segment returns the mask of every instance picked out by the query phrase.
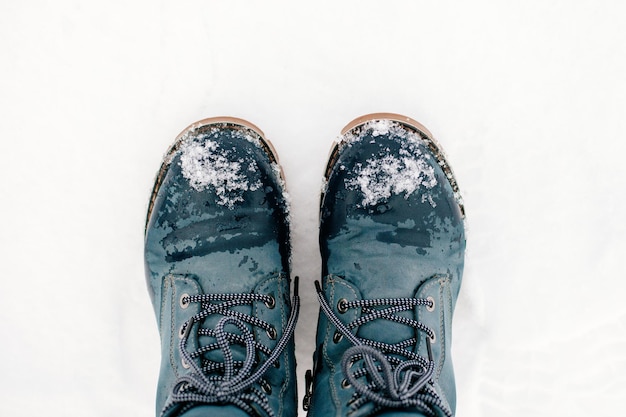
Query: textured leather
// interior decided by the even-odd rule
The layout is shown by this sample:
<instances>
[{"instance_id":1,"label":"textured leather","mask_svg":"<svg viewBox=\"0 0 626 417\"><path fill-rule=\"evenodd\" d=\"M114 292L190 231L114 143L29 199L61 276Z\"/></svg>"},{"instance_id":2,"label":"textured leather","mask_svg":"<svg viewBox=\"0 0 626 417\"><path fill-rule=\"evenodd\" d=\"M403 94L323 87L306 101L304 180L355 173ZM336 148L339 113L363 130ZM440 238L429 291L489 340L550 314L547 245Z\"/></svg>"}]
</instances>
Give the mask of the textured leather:
<instances>
[{"instance_id":1,"label":"textured leather","mask_svg":"<svg viewBox=\"0 0 626 417\"><path fill-rule=\"evenodd\" d=\"M146 228L145 243L146 278L161 336L162 360L157 392L156 410L159 415L172 391L177 378L189 371L182 363L179 348L179 331L184 322L200 310L198 302L181 309L180 301L182 294L221 293L255 293L273 295L277 306L270 310L257 301L253 306L236 307L239 312L256 316L272 324L277 331L276 340L271 340L266 331L251 326L256 341L272 348L280 338L290 313L289 242L288 208L284 196L283 183L273 157L261 144L259 133L234 123L194 125L172 148L166 158L156 184ZM184 172L182 159L189 140L200 149L221 151L223 156L236 163L247 186L231 191L231 204L224 204L224 192L216 186L193 187L191 173ZM280 358L279 367L271 366L264 378L273 389L268 401L276 416L296 416L296 391L294 346L292 340ZM229 404L213 404L200 407L210 415L238 416L247 414L240 409ZM188 346L190 350L210 342L208 336L189 337ZM245 355L244 346L232 346L234 360L242 360ZM208 317L202 327L214 325L220 317ZM205 354L210 359L219 360L220 350ZM200 415L200 410L188 410L186 416Z\"/></svg>"},{"instance_id":2,"label":"textured leather","mask_svg":"<svg viewBox=\"0 0 626 417\"><path fill-rule=\"evenodd\" d=\"M415 297L420 298L432 297L435 301L434 311L427 311L423 305L410 312L405 312L404 317L418 320L433 330L437 336L432 348L435 364L434 387L444 402L454 411L456 402L454 376L450 355L451 323L455 303L459 292L464 261L465 239L463 215L457 197L436 156L424 143L407 147L406 139L392 133L357 127L347 143L340 144L338 154L327 179L327 186L321 206L320 243L323 275L322 287L327 300L343 323L348 323L358 317L358 310L350 310L343 314L337 311L338 300ZM337 342L332 339L337 329L321 312L317 330L317 348L314 358L314 377L309 417L386 415L391 416L421 415L413 410L375 410L372 403L355 410L347 406L354 392L353 387L342 387L344 376L340 366L342 355L352 344L344 338ZM417 157L425 164L422 168L437 180L411 192L396 192L378 200L365 203L366 196L356 176L365 169L368 162ZM358 337L393 343L416 336L418 341L415 349L422 357L428 357L424 333L407 326L381 319L352 329ZM426 137L414 127L401 125L401 129Z\"/></svg>"}]
</instances>

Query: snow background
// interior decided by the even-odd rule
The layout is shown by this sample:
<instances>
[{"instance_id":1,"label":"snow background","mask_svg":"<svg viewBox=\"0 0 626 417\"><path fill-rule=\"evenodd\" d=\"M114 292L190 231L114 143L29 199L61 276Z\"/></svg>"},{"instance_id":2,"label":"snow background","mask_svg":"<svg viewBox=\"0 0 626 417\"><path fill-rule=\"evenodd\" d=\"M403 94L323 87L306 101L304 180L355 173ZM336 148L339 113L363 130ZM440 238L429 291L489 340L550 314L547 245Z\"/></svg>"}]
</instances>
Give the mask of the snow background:
<instances>
[{"instance_id":1,"label":"snow background","mask_svg":"<svg viewBox=\"0 0 626 417\"><path fill-rule=\"evenodd\" d=\"M317 313L313 281L319 277L320 263L317 247L317 207L322 173L333 138L355 117L378 110L406 114L427 126L447 151L465 197L469 235L465 278L455 317L453 354L458 382L458 417L583 415L619 411L626 391L626 240L626 164L626 55L625 2L616 1L531 1L522 2L377 1L129 1L31 0L0 3L0 134L3 158L0 167L0 250L3 269L0 296L0 414L15 416L152 416L159 359L158 333L144 282L142 256L144 219L153 180L165 151L182 128L201 118L223 115L242 117L258 125L276 146L286 174L294 212L294 273L302 277L303 306L297 333L300 395L303 390L303 372L310 366Z\"/></svg>"}]
</instances>

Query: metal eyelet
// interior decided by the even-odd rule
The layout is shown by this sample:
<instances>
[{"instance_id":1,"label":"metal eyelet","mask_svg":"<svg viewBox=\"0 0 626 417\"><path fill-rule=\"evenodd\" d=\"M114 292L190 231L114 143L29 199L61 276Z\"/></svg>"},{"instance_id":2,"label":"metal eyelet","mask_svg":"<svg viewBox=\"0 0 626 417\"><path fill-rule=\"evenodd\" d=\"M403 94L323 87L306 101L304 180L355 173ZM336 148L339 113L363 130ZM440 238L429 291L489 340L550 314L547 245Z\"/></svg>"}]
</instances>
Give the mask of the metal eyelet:
<instances>
[{"instance_id":1,"label":"metal eyelet","mask_svg":"<svg viewBox=\"0 0 626 417\"><path fill-rule=\"evenodd\" d=\"M266 395L270 395L272 392L272 388L267 381L261 379L260 384L263 391Z\"/></svg>"},{"instance_id":2,"label":"metal eyelet","mask_svg":"<svg viewBox=\"0 0 626 417\"><path fill-rule=\"evenodd\" d=\"M272 295L268 295L269 299L266 301L265 302L266 307L270 309L274 309L276 305L276 303L275 299Z\"/></svg>"},{"instance_id":3,"label":"metal eyelet","mask_svg":"<svg viewBox=\"0 0 626 417\"><path fill-rule=\"evenodd\" d=\"M181 308L184 309L188 308L190 304L189 295L190 294L185 293L181 295L179 302Z\"/></svg>"},{"instance_id":4,"label":"metal eyelet","mask_svg":"<svg viewBox=\"0 0 626 417\"><path fill-rule=\"evenodd\" d=\"M277 337L277 333L276 329L272 326L266 330L267 335L271 340L275 340Z\"/></svg>"},{"instance_id":5,"label":"metal eyelet","mask_svg":"<svg viewBox=\"0 0 626 417\"><path fill-rule=\"evenodd\" d=\"M428 296L426 299L430 302L430 305L427 305L426 308L427 311L432 312L435 310L435 300L432 296Z\"/></svg>"},{"instance_id":6,"label":"metal eyelet","mask_svg":"<svg viewBox=\"0 0 626 417\"><path fill-rule=\"evenodd\" d=\"M337 305L337 309L340 314L343 314L347 312L348 310L348 300L344 298L342 298L338 301Z\"/></svg>"},{"instance_id":7,"label":"metal eyelet","mask_svg":"<svg viewBox=\"0 0 626 417\"><path fill-rule=\"evenodd\" d=\"M280 362L281 361L277 360L273 363L274 368L279 369L281 367Z\"/></svg>"},{"instance_id":8,"label":"metal eyelet","mask_svg":"<svg viewBox=\"0 0 626 417\"><path fill-rule=\"evenodd\" d=\"M191 365L183 358L181 358L181 363L183 367L183 368L188 369L189 369Z\"/></svg>"},{"instance_id":9,"label":"metal eyelet","mask_svg":"<svg viewBox=\"0 0 626 417\"><path fill-rule=\"evenodd\" d=\"M351 386L350 382L346 379L343 379L341 382L341 386L343 389L347 389L351 387Z\"/></svg>"},{"instance_id":10,"label":"metal eyelet","mask_svg":"<svg viewBox=\"0 0 626 417\"><path fill-rule=\"evenodd\" d=\"M339 331L335 331L334 336L333 334L333 339L332 339L335 344L339 343L343 338L343 333L342 335Z\"/></svg>"},{"instance_id":11,"label":"metal eyelet","mask_svg":"<svg viewBox=\"0 0 626 417\"><path fill-rule=\"evenodd\" d=\"M435 343L437 338L436 339L436 335L435 332L432 332L432 336L428 336L430 340L431 344L434 344Z\"/></svg>"},{"instance_id":12,"label":"metal eyelet","mask_svg":"<svg viewBox=\"0 0 626 417\"><path fill-rule=\"evenodd\" d=\"M186 332L186 328L189 324L188 323L184 323L179 329L178 335L179 339L181 339L185 336Z\"/></svg>"}]
</instances>

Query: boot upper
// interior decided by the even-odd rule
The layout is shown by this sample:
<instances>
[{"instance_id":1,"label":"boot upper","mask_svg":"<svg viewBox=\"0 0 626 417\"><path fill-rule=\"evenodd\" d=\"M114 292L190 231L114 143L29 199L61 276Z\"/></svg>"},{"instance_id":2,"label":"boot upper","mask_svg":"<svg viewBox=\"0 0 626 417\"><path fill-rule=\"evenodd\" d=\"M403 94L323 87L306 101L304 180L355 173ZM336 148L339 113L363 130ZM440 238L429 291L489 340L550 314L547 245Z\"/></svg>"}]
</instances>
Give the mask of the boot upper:
<instances>
[{"instance_id":1,"label":"boot upper","mask_svg":"<svg viewBox=\"0 0 626 417\"><path fill-rule=\"evenodd\" d=\"M454 378L450 356L451 320L460 287L464 260L465 236L462 204L451 171L439 149L427 133L414 126L390 120L372 120L346 132L334 153L327 171L327 181L321 204L320 237L323 276L320 292L321 300L330 311L320 311L312 402L309 416L359 416L411 412L425 412L417 399L420 395L438 399L427 407L433 414L445 409L453 413L455 406ZM422 381L420 376L428 372L427 381Z\"/></svg>"},{"instance_id":2,"label":"boot upper","mask_svg":"<svg viewBox=\"0 0 626 417\"><path fill-rule=\"evenodd\" d=\"M146 277L160 332L162 345L162 360L157 395L157 414L177 415L201 405L215 415L231 410L232 415L271 415L282 416L295 414L295 364L292 335L287 335L286 346L280 346L281 353L259 378L250 383L250 378L284 339L292 313L289 279L289 227L287 195L277 162L260 133L237 123L212 123L192 125L177 140L166 156L156 182L148 213L145 238Z\"/></svg>"}]
</instances>

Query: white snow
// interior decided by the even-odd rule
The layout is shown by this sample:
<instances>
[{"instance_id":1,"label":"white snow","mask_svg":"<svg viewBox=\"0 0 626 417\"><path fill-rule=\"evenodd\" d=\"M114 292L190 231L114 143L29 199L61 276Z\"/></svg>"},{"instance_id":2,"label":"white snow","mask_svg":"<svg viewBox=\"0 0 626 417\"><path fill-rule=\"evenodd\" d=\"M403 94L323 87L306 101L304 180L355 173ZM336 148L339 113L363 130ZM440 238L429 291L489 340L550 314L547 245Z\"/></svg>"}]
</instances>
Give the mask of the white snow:
<instances>
[{"instance_id":1,"label":"white snow","mask_svg":"<svg viewBox=\"0 0 626 417\"><path fill-rule=\"evenodd\" d=\"M285 209L287 214L287 220L290 225L291 223L291 197L288 191L285 179L283 177L283 173L281 167L278 163L272 163L271 166L273 174L277 180L278 184L282 191L282 194L284 198Z\"/></svg>"},{"instance_id":2,"label":"white snow","mask_svg":"<svg viewBox=\"0 0 626 417\"><path fill-rule=\"evenodd\" d=\"M231 150L220 148L216 141L206 140L206 135L199 135L198 137L188 136L183 139L180 149L180 163L183 176L196 191L202 191L210 187L219 198L217 204L225 206L232 209L237 202L243 201L243 192L249 190L254 191L261 186L260 180L250 185L241 161L233 161L229 156ZM250 161L247 170L253 172L257 169L254 161Z\"/></svg>"},{"instance_id":3,"label":"white snow","mask_svg":"<svg viewBox=\"0 0 626 417\"><path fill-rule=\"evenodd\" d=\"M286 221L290 228L291 232L293 232L293 221L291 211L291 196L288 190L285 179L283 177L283 172L280 164L276 163L271 164L272 171L274 175L278 182L278 184L282 191L284 207L286 214ZM289 260L289 265L293 267L293 238L290 244L291 248Z\"/></svg>"},{"instance_id":4,"label":"white snow","mask_svg":"<svg viewBox=\"0 0 626 417\"><path fill-rule=\"evenodd\" d=\"M349 174L345 181L346 189L351 190L359 190L363 197L361 203L363 207L375 205L385 201L393 195L403 194L407 198L415 192L420 192L422 196L422 202L429 202L433 207L436 205L428 191L438 185L433 166L429 165L430 154L421 150L418 146L424 143L422 138L416 133L408 130L395 121L385 120L373 120L366 123L357 132L349 131L339 140L350 145L357 141L362 140L368 133L375 137L387 134L391 140L400 140L401 146L397 157L386 148L386 154L381 153L367 160L364 165L358 163L354 172ZM342 164L339 169L345 169Z\"/></svg>"},{"instance_id":5,"label":"white snow","mask_svg":"<svg viewBox=\"0 0 626 417\"><path fill-rule=\"evenodd\" d=\"M373 136L378 137L376 136L384 135L388 134L391 127L391 122L388 120L379 120L377 121L373 121L369 123L370 128L371 126Z\"/></svg>"},{"instance_id":6,"label":"white snow","mask_svg":"<svg viewBox=\"0 0 626 417\"><path fill-rule=\"evenodd\" d=\"M298 395L303 395L304 372L311 366L319 306L313 283L321 274L318 236L320 179L332 141L351 119L371 112L394 111L423 122L446 149L465 199L469 234L466 269L454 319L452 347L457 389L457 417L619 415L626 390L626 220L626 118L625 2L472 1L462 2L349 0L288 1L119 1L0 1L0 103L3 158L0 168L3 282L0 294L1 416L97 417L120 416L152 417L160 360L160 341L143 274L143 228L149 196L163 154L183 127L202 118L227 115L245 118L262 128L278 150L291 196L293 275L299 274L302 309L296 332Z\"/></svg>"},{"instance_id":7,"label":"white snow","mask_svg":"<svg viewBox=\"0 0 626 417\"><path fill-rule=\"evenodd\" d=\"M350 131L339 137L337 140L347 142L348 144L362 139L365 132L370 132L374 138L383 135L389 135L399 139L403 139L407 144L415 144L413 145L425 144L421 136L415 132L407 129L396 121L385 119L381 120L372 120L367 122L360 128L358 132Z\"/></svg>"},{"instance_id":8,"label":"white snow","mask_svg":"<svg viewBox=\"0 0 626 417\"><path fill-rule=\"evenodd\" d=\"M427 190L431 189L437 185L437 180L435 176L433 167L427 164L423 157L397 157L393 155L387 155L381 158L369 158L363 166L357 165L354 177L346 179L346 187L351 190L359 189L363 196L361 204L365 207L377 204L384 201L393 195L402 194L407 198L413 193L421 191L423 196L434 206L434 202L428 197Z\"/></svg>"}]
</instances>

